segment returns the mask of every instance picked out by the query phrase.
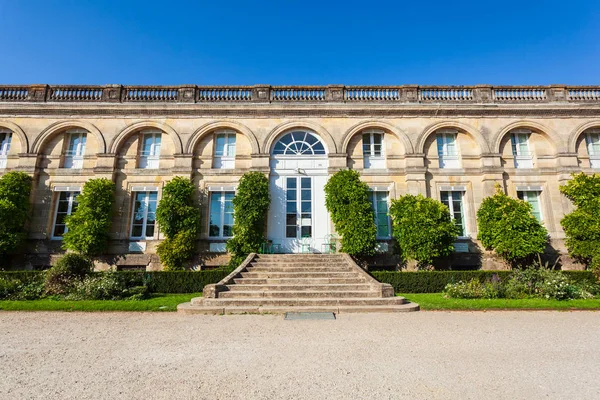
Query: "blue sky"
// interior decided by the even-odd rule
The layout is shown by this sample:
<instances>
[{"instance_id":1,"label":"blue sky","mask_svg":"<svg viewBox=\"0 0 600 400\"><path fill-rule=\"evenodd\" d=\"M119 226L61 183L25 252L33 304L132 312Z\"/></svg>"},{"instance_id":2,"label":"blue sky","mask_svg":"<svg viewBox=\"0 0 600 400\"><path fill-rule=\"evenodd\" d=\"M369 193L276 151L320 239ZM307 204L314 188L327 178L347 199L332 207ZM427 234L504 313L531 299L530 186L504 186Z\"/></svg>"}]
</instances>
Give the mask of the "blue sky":
<instances>
[{"instance_id":1,"label":"blue sky","mask_svg":"<svg viewBox=\"0 0 600 400\"><path fill-rule=\"evenodd\" d=\"M68 1L0 0L0 83L101 84L149 84L248 85L263 83L275 85L292 84L374 84L467 85L480 83L495 84L600 84L600 0L542 1L388 1L243 1L126 1L90 0Z\"/></svg>"}]
</instances>

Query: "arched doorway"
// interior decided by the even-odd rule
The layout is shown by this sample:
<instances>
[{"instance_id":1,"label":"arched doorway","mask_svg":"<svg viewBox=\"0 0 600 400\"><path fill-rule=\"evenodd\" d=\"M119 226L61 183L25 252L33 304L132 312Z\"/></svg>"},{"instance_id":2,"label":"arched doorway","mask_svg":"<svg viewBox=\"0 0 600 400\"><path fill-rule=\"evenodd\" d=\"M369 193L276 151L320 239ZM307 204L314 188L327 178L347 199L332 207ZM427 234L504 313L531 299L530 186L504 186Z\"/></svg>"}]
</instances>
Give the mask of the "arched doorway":
<instances>
[{"instance_id":1,"label":"arched doorway","mask_svg":"<svg viewBox=\"0 0 600 400\"><path fill-rule=\"evenodd\" d=\"M329 232L329 216L326 209L324 187L328 177L328 161L326 148L318 136L311 132L304 130L296 130L283 134L275 143L271 151L270 165L271 171L270 180L271 202L268 223L268 239L281 246L282 251L287 253L310 252L320 252Z\"/></svg>"}]
</instances>

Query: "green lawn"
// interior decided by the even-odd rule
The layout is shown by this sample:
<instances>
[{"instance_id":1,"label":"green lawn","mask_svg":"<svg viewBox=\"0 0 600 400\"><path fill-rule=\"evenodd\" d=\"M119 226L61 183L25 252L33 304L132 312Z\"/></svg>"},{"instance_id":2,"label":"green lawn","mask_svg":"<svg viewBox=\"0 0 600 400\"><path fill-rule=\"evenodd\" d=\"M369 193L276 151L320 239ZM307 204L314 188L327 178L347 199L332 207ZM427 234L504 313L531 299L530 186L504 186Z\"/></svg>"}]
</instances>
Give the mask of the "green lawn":
<instances>
[{"instance_id":1,"label":"green lawn","mask_svg":"<svg viewBox=\"0 0 600 400\"><path fill-rule=\"evenodd\" d=\"M457 299L444 298L444 293L419 293L417 294L404 294L400 295L411 301L419 304L422 310L477 310L522 309L557 310L600 310L600 298L585 300L573 300L565 301L538 299Z\"/></svg>"},{"instance_id":2,"label":"green lawn","mask_svg":"<svg viewBox=\"0 0 600 400\"><path fill-rule=\"evenodd\" d=\"M153 294L151 298L144 300L83 300L79 301L69 300L55 300L47 299L20 301L4 300L0 301L0 310L21 311L176 311L177 304L190 301L191 298L202 296L202 293L192 293L188 294Z\"/></svg>"}]
</instances>

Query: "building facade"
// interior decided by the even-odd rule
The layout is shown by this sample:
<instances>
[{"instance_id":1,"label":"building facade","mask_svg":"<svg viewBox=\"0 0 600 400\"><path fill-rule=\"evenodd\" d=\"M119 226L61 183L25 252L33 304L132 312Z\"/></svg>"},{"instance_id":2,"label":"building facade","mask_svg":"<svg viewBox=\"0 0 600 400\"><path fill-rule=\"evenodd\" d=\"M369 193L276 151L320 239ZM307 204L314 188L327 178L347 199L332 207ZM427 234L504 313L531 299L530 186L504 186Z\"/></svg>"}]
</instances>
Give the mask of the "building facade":
<instances>
[{"instance_id":1,"label":"building facade","mask_svg":"<svg viewBox=\"0 0 600 400\"><path fill-rule=\"evenodd\" d=\"M381 251L385 253L392 233L387 211L390 200L407 193L433 197L447 204L461 233L452 264L498 268L477 243L476 212L483 198L492 194L497 183L510 195L528 201L551 235L551 248L567 269L574 266L566 255L560 220L573 206L558 190L574 172L600 172L600 87L571 87L559 85L544 87L421 87L417 86L373 87L328 86L324 87L279 87L263 85L243 87L209 87L63 86L35 85L27 86L0 86L0 174L12 170L24 171L35 177L26 261L33 266L47 264L52 254L59 253L65 218L77 207L76 197L87 179L102 177L115 181L117 189L112 229L111 262L121 265L161 268L154 251L162 236L153 216L164 184L175 176L189 176L197 186L203 226L199 243L200 263L223 263L224 243L232 234L233 215L231 201L242 173L259 170L270 177L271 201L267 230L268 238L286 252L321 251L335 233L325 208L323 187L331 173L346 168L356 169L371 189Z\"/></svg>"}]
</instances>

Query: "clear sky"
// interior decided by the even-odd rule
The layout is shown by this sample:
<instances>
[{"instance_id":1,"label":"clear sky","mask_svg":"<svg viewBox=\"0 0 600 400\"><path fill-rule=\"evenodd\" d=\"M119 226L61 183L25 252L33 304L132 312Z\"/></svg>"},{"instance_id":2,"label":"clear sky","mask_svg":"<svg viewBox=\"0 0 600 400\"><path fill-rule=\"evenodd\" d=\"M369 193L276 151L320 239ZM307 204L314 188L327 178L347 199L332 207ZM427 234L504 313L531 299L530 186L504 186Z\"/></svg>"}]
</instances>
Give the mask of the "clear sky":
<instances>
[{"instance_id":1,"label":"clear sky","mask_svg":"<svg viewBox=\"0 0 600 400\"><path fill-rule=\"evenodd\" d=\"M86 0L68 1L0 0L0 84L48 83L53 84L196 84L200 85L307 84L450 85L491 84L600 84L600 0L562 0L530 1L524 0L480 1L328 1L324 0L234 1L133 1Z\"/></svg>"}]
</instances>

